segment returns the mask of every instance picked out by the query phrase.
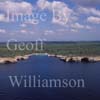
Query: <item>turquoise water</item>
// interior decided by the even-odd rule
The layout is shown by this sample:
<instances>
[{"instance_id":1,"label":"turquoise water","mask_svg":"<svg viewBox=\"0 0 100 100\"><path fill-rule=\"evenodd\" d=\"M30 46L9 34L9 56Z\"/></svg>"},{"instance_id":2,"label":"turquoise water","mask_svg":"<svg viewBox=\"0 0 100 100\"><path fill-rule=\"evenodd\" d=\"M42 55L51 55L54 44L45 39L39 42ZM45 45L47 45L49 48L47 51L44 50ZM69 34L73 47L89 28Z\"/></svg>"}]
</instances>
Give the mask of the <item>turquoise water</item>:
<instances>
[{"instance_id":1,"label":"turquoise water","mask_svg":"<svg viewBox=\"0 0 100 100\"><path fill-rule=\"evenodd\" d=\"M6 65L0 64L0 100L100 100L100 63L67 63L63 62L58 59L53 57L43 56L33 56L28 59L29 60L21 61L17 62L19 63L14 64L10 64ZM84 79L85 83L85 87L83 88L69 88L71 87L64 88L60 87L62 88L25 88L22 86L18 88L17 86L13 87L12 86L8 76L25 76L23 75L30 76L28 75L33 75L37 76L40 75L42 80L43 78L50 79L56 78L63 79L61 78L71 79L76 79L74 80L80 79Z\"/></svg>"}]
</instances>

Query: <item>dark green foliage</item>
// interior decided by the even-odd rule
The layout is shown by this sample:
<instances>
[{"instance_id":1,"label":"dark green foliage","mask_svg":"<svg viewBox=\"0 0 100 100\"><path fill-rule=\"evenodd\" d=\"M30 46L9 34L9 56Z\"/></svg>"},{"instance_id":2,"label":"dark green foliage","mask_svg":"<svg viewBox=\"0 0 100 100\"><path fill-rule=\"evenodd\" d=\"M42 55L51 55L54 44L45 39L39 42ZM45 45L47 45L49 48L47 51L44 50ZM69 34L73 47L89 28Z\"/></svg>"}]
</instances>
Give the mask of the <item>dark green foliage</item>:
<instances>
[{"instance_id":1,"label":"dark green foliage","mask_svg":"<svg viewBox=\"0 0 100 100\"><path fill-rule=\"evenodd\" d=\"M55 54L59 54L71 56L99 56L100 54L100 42L79 42L71 43L65 42L67 43L63 42L65 43L61 42L62 43L58 42L60 43L46 43L44 47L46 48L44 48L45 52L51 53L52 55L52 53Z\"/></svg>"},{"instance_id":2,"label":"dark green foliage","mask_svg":"<svg viewBox=\"0 0 100 100\"><path fill-rule=\"evenodd\" d=\"M47 53L60 55L75 56L100 56L100 42L69 42L71 43L67 42L46 42L45 44L44 42L44 47L43 51L39 50L41 51L35 51L35 49L33 50L26 50L26 49L22 51L18 50L14 51L13 49L13 51L9 51L7 48L6 44L4 44L0 43L0 57L13 57L17 55L22 55L34 53L42 53L46 52ZM13 43L11 46L13 47Z\"/></svg>"}]
</instances>

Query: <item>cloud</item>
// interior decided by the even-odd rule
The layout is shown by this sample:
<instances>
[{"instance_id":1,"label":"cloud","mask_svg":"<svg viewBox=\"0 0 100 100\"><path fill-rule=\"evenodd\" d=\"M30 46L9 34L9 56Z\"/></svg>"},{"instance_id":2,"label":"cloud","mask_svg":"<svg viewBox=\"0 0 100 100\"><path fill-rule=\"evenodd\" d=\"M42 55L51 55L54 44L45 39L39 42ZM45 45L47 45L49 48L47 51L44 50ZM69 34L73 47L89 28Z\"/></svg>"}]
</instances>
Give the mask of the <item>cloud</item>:
<instances>
[{"instance_id":1,"label":"cloud","mask_svg":"<svg viewBox=\"0 0 100 100\"><path fill-rule=\"evenodd\" d=\"M4 29L0 29L0 33L6 33L6 30Z\"/></svg>"},{"instance_id":2,"label":"cloud","mask_svg":"<svg viewBox=\"0 0 100 100\"><path fill-rule=\"evenodd\" d=\"M91 16L87 18L87 21L94 24L100 24L100 17L97 17Z\"/></svg>"},{"instance_id":3,"label":"cloud","mask_svg":"<svg viewBox=\"0 0 100 100\"><path fill-rule=\"evenodd\" d=\"M36 33L32 30L22 29L16 33L21 33L23 35L28 35L26 36L34 35Z\"/></svg>"},{"instance_id":4,"label":"cloud","mask_svg":"<svg viewBox=\"0 0 100 100\"><path fill-rule=\"evenodd\" d=\"M72 9L69 8L68 5L63 2L59 1L56 1L50 2L46 0L38 0L37 5L40 9L45 10L43 9L47 9L53 12L53 15L52 22L55 23L59 24L64 25L68 22L70 17L72 13Z\"/></svg>"},{"instance_id":5,"label":"cloud","mask_svg":"<svg viewBox=\"0 0 100 100\"><path fill-rule=\"evenodd\" d=\"M70 31L75 33L79 31L76 29L70 29L72 30Z\"/></svg>"},{"instance_id":6,"label":"cloud","mask_svg":"<svg viewBox=\"0 0 100 100\"><path fill-rule=\"evenodd\" d=\"M31 5L32 4L24 1L17 2L19 1L15 2L15 0L11 1L10 0L8 1L0 2L0 21L5 22L12 22L14 20L18 21L18 20L22 19L18 17L20 16L29 15L31 15L33 10L33 6ZM10 16L12 16L18 16L14 19L15 18Z\"/></svg>"},{"instance_id":7,"label":"cloud","mask_svg":"<svg viewBox=\"0 0 100 100\"><path fill-rule=\"evenodd\" d=\"M37 6L41 9L43 10L47 8L48 9L52 9L52 3L48 2L50 1L44 0L38 0L37 2Z\"/></svg>"},{"instance_id":8,"label":"cloud","mask_svg":"<svg viewBox=\"0 0 100 100\"><path fill-rule=\"evenodd\" d=\"M74 23L76 24L72 24L71 27L77 29L83 29L84 27L85 26L78 23Z\"/></svg>"},{"instance_id":9,"label":"cloud","mask_svg":"<svg viewBox=\"0 0 100 100\"><path fill-rule=\"evenodd\" d=\"M22 30L19 32L26 34L27 32L27 30Z\"/></svg>"},{"instance_id":10,"label":"cloud","mask_svg":"<svg viewBox=\"0 0 100 100\"><path fill-rule=\"evenodd\" d=\"M98 10L95 8L91 8L81 7L81 5L78 9L79 13L81 13L82 15L82 13L90 15L88 14L90 14L98 16L100 16L100 10Z\"/></svg>"},{"instance_id":11,"label":"cloud","mask_svg":"<svg viewBox=\"0 0 100 100\"><path fill-rule=\"evenodd\" d=\"M19 26L25 28L27 25L26 24L22 24Z\"/></svg>"},{"instance_id":12,"label":"cloud","mask_svg":"<svg viewBox=\"0 0 100 100\"><path fill-rule=\"evenodd\" d=\"M44 35L54 35L54 31L52 30L45 30Z\"/></svg>"},{"instance_id":13,"label":"cloud","mask_svg":"<svg viewBox=\"0 0 100 100\"><path fill-rule=\"evenodd\" d=\"M6 19L4 14L0 14L0 22L5 22L5 18Z\"/></svg>"},{"instance_id":14,"label":"cloud","mask_svg":"<svg viewBox=\"0 0 100 100\"><path fill-rule=\"evenodd\" d=\"M8 12L9 10L9 13L32 13L33 6L29 3L24 1L20 2L6 1L4 2L0 2L0 11Z\"/></svg>"},{"instance_id":15,"label":"cloud","mask_svg":"<svg viewBox=\"0 0 100 100\"><path fill-rule=\"evenodd\" d=\"M91 27L87 25L83 25L79 23L74 23L76 24L71 24L71 26L69 26L73 29L71 30L82 29L86 29L90 30L91 28Z\"/></svg>"},{"instance_id":16,"label":"cloud","mask_svg":"<svg viewBox=\"0 0 100 100\"><path fill-rule=\"evenodd\" d=\"M100 6L100 0L71 0L74 2L79 5L83 6L90 7Z\"/></svg>"},{"instance_id":17,"label":"cloud","mask_svg":"<svg viewBox=\"0 0 100 100\"><path fill-rule=\"evenodd\" d=\"M88 30L92 29L91 26L86 25L87 26L85 26L87 30L88 28Z\"/></svg>"}]
</instances>

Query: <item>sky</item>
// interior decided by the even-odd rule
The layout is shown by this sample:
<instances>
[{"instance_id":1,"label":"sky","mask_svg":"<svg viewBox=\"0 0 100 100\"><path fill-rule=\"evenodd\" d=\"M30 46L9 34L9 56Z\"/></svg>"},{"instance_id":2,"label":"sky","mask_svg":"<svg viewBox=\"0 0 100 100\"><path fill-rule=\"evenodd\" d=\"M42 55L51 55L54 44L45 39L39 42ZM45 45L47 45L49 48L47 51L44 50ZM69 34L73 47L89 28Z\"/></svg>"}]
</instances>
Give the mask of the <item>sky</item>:
<instances>
[{"instance_id":1,"label":"sky","mask_svg":"<svg viewBox=\"0 0 100 100\"><path fill-rule=\"evenodd\" d=\"M48 41L100 41L100 0L0 0L0 42L5 41L7 41L11 39L15 39L19 41L34 41L38 39L44 39Z\"/></svg>"}]
</instances>

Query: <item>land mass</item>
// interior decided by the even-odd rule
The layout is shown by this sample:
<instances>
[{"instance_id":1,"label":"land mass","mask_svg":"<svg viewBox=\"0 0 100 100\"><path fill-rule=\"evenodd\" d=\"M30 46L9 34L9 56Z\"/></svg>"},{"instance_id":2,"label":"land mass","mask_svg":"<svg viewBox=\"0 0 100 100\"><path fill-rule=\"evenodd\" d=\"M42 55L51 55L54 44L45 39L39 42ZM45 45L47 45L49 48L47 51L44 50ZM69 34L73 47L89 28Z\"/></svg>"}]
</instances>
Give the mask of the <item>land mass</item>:
<instances>
[{"instance_id":1,"label":"land mass","mask_svg":"<svg viewBox=\"0 0 100 100\"><path fill-rule=\"evenodd\" d=\"M45 42L44 46L43 51L39 50L38 51L32 50L27 51L27 50L20 51L20 50L13 51L9 51L7 47L6 48L6 43L0 43L0 63L6 64L11 63L15 63L21 60L25 60L29 58L29 56L33 55L37 53L39 54L41 53L45 54L44 53L50 57L55 57L62 61L67 62L100 62L100 42ZM14 43L10 45L13 47L14 45Z\"/></svg>"},{"instance_id":2,"label":"land mass","mask_svg":"<svg viewBox=\"0 0 100 100\"><path fill-rule=\"evenodd\" d=\"M65 62L75 63L76 62L89 63L100 62L100 56L91 57L87 56L68 56L58 55L45 53L45 54L43 52L43 55L46 55L49 57L53 57L57 58L62 61ZM3 64L17 63L18 61L25 60L29 59L30 56L35 55L37 55L35 54L31 54L29 55L22 56L10 57L6 57L0 58L0 63ZM42 55L39 53L36 54L38 55Z\"/></svg>"}]
</instances>

